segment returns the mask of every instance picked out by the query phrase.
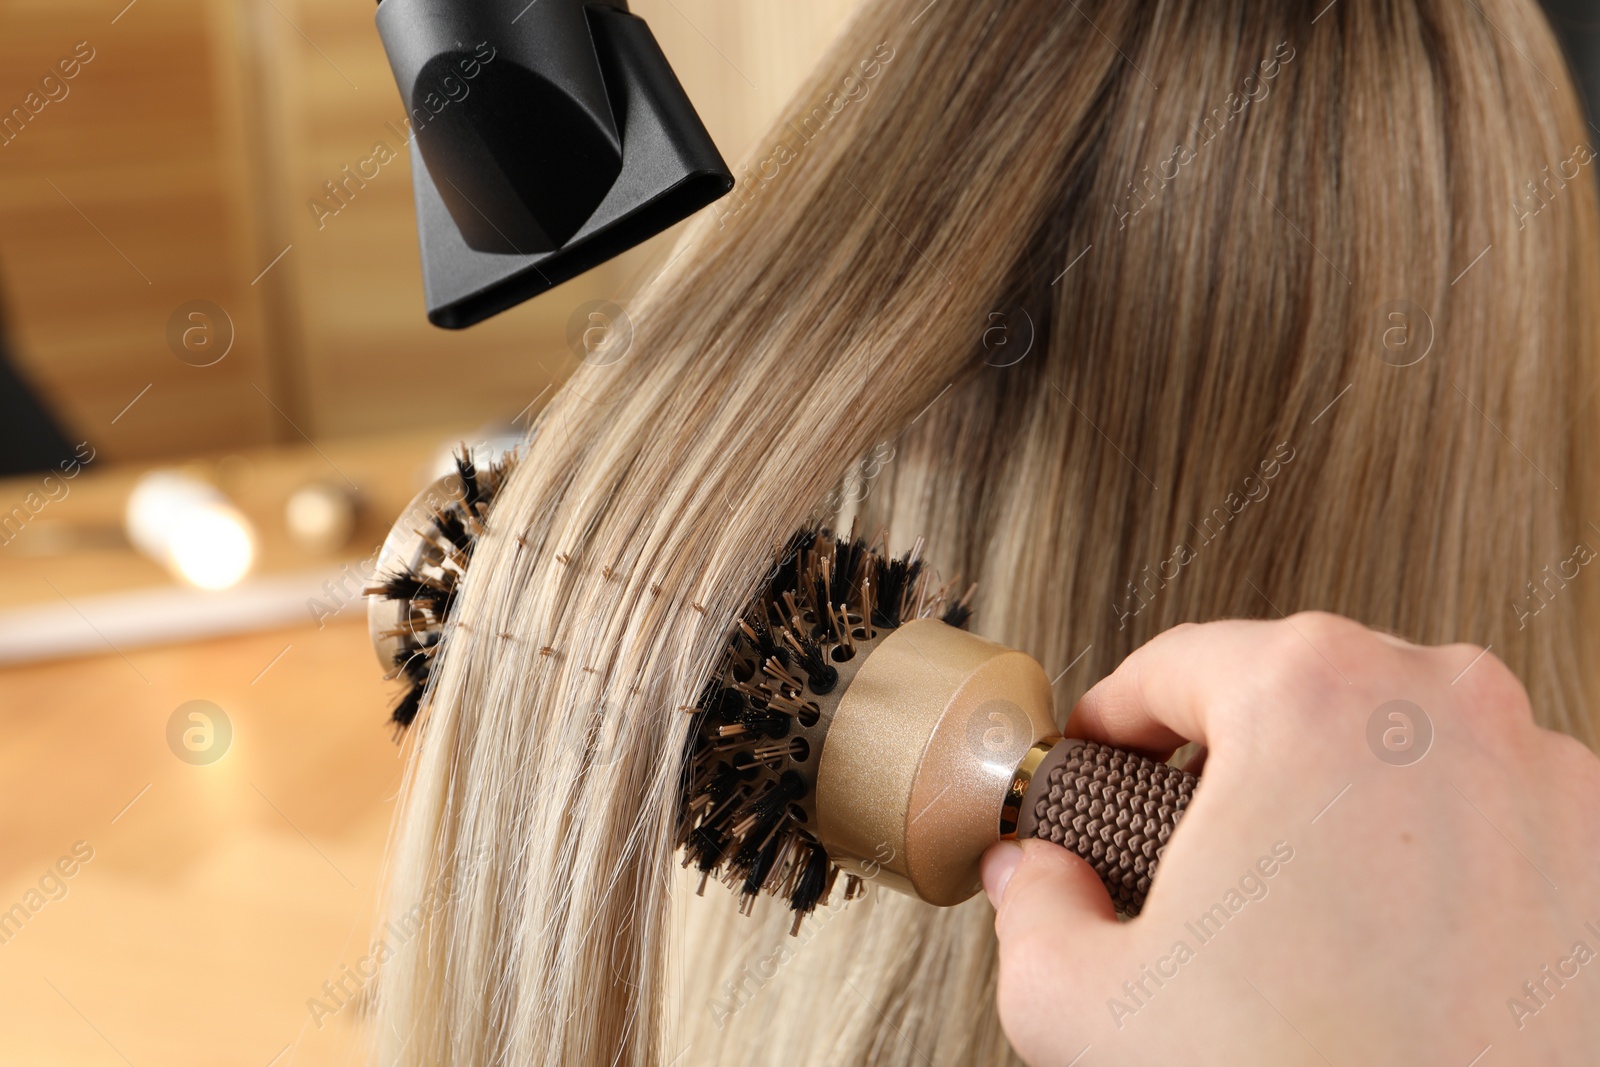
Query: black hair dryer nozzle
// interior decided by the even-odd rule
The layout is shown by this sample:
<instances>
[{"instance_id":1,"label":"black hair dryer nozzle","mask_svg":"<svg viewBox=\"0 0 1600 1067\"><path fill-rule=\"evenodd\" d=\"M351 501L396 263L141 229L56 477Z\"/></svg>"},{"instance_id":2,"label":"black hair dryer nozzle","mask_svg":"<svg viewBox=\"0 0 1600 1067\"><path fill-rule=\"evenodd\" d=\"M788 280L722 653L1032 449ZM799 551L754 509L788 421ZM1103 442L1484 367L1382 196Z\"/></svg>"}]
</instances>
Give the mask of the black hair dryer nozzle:
<instances>
[{"instance_id":1,"label":"black hair dryer nozzle","mask_svg":"<svg viewBox=\"0 0 1600 1067\"><path fill-rule=\"evenodd\" d=\"M442 328L464 328L518 304L623 252L728 193L735 181L645 23L618 0L381 0L375 19L412 126L411 151L428 318Z\"/></svg>"}]
</instances>

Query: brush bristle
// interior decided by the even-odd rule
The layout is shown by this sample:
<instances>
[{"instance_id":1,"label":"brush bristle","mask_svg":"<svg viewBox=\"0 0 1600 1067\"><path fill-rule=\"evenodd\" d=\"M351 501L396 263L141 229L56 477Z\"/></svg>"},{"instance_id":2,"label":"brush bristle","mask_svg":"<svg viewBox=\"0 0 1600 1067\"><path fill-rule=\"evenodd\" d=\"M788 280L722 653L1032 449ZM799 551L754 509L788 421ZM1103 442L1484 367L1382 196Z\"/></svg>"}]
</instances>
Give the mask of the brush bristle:
<instances>
[{"instance_id":1,"label":"brush bristle","mask_svg":"<svg viewBox=\"0 0 1600 1067\"><path fill-rule=\"evenodd\" d=\"M785 898L795 914L794 928L833 892L840 868L808 826L804 803L814 786L821 745L808 745L798 734L818 723L819 699L833 692L839 681L837 662L851 659L859 642L877 639L913 618L967 619L970 594L952 602L944 589L931 590L918 545L903 557L889 557L882 536L871 543L822 528L805 528L792 537L778 556L774 573L734 628L711 680L696 703L684 775L684 805L678 833L686 867L693 863L705 880L714 877L742 895L742 911L762 892ZM860 877L846 872L846 900L864 891Z\"/></svg>"},{"instance_id":2,"label":"brush bristle","mask_svg":"<svg viewBox=\"0 0 1600 1067\"><path fill-rule=\"evenodd\" d=\"M402 564L379 574L368 595L405 604L406 619L389 677L405 684L391 715L391 721L398 732L411 726L423 709L423 701L443 627L476 544L485 533L488 511L515 461L512 453L486 468L477 467L465 446L454 456L461 492L440 506L430 508L418 527L425 541L422 558L411 565ZM408 514L400 521L412 521Z\"/></svg>"}]
</instances>

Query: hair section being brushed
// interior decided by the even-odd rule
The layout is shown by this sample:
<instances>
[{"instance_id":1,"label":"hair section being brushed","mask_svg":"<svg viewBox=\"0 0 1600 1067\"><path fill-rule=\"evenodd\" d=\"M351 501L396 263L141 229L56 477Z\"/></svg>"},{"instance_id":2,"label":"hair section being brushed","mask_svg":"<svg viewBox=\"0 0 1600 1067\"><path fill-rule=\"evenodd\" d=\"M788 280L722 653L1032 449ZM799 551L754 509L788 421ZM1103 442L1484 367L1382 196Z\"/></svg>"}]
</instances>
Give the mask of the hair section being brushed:
<instances>
[{"instance_id":1,"label":"hair section being brushed","mask_svg":"<svg viewBox=\"0 0 1600 1067\"><path fill-rule=\"evenodd\" d=\"M993 1007L992 914L982 900L942 911L869 885L865 899L824 904L793 938L782 903L762 901L744 918L735 895L682 873L674 848L688 716L722 643L788 535L831 501L901 550L925 535L930 567L981 583L971 629L1033 654L1051 671L1061 709L1135 646L1178 621L1326 608L1419 640L1489 642L1526 680L1544 720L1593 741L1593 698L1579 643L1596 604L1587 573L1518 605L1581 541L1600 546L1581 457L1592 453L1599 243L1592 173L1548 190L1531 215L1525 190L1587 139L1558 51L1531 0L1344 0L1327 12L1256 0L896 1L865 4L750 158L787 160L738 212L707 211L666 273L629 306L633 345L612 364L580 366L539 418L526 454L500 491L459 592L417 725L393 849L388 914L413 930L383 967L375 1032L384 1064L974 1064L1009 1060ZM879 75L824 125L805 121L862 61L878 56ZM1028 308L1032 346L1021 360L995 353L993 314ZM1383 344L1391 304L1432 348L1411 366Z\"/></svg>"}]
</instances>

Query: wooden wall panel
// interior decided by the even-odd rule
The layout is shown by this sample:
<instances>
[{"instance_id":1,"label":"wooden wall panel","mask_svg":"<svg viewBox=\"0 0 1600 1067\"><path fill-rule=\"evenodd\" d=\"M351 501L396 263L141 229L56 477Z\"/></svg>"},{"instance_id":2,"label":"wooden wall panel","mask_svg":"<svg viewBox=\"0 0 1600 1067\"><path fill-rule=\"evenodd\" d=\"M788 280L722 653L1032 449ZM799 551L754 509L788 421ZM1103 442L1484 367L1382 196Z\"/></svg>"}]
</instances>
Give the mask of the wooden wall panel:
<instances>
[{"instance_id":1,"label":"wooden wall panel","mask_svg":"<svg viewBox=\"0 0 1600 1067\"><path fill-rule=\"evenodd\" d=\"M8 114L78 42L86 41L94 56L69 83L66 98L49 104L0 153L0 271L11 336L21 370L37 384L76 438L91 438L108 455L134 456L179 452L270 440L273 414L249 383L271 381L267 357L259 338L261 311L250 290L251 252L238 190L230 175L225 128L235 117L218 113L215 82L231 57L215 48L207 0L143 0L117 17L122 4L71 0L48 4L8 4L0 9L0 105ZM223 362L203 370L180 361L167 346L166 321L180 303L207 298L229 309L239 340ZM136 406L116 416L149 385Z\"/></svg>"},{"instance_id":2,"label":"wooden wall panel","mask_svg":"<svg viewBox=\"0 0 1600 1067\"><path fill-rule=\"evenodd\" d=\"M467 332L441 331L425 323L408 163L399 132L401 104L373 25L374 4L317 0L135 0L63 0L51 4L0 0L0 107L7 107L78 41L90 39L97 56L71 85L72 94L0 153L0 283L20 361L79 437L93 437L111 458L169 456L309 437L343 436L510 417L576 364L565 343L566 321L578 303L596 297L620 298L664 262L675 232ZM850 0L635 0L731 165L750 147L841 24ZM166 347L165 322L177 304L200 297L224 306L238 336L228 358L211 368L188 367ZM336 215L318 222L309 206L345 165L367 158L380 140L401 154ZM113 426L111 421L147 384L152 388ZM92 227L45 179L53 181L94 222Z\"/></svg>"}]
</instances>

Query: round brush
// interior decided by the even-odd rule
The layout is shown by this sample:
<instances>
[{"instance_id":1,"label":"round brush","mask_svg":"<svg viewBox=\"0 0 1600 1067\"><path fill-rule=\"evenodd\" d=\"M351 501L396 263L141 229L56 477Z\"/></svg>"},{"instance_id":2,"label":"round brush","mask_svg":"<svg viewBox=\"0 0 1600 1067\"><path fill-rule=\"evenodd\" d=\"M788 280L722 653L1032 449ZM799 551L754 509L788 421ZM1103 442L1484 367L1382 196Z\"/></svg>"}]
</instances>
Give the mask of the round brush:
<instances>
[{"instance_id":1,"label":"round brush","mask_svg":"<svg viewBox=\"0 0 1600 1067\"><path fill-rule=\"evenodd\" d=\"M513 453L481 470L464 444L455 457L455 471L430 483L411 500L378 551L374 583L366 589L370 639L388 680L400 679L405 685L390 718L397 730L408 728L418 715L447 619L477 540L483 535L488 509L515 460Z\"/></svg>"},{"instance_id":2,"label":"round brush","mask_svg":"<svg viewBox=\"0 0 1600 1067\"><path fill-rule=\"evenodd\" d=\"M917 545L903 557L892 557L885 545L810 527L790 538L770 576L734 628L696 704L684 765L679 837L687 865L741 893L745 911L761 892L785 897L798 923L834 892L843 873L845 900L858 896L871 881L940 905L956 905L980 891L979 860L1001 838L1046 838L1081 855L1099 874L1120 912L1138 914L1165 844L1192 795L1197 778L1170 765L1107 746L1061 736L1055 722L1050 682L1034 658L966 632L971 594L933 586ZM392 719L403 729L417 716L448 612L506 471L502 465L478 471L464 454L455 473L421 493L385 541L369 603L370 630L380 661L406 686Z\"/></svg>"},{"instance_id":3,"label":"round brush","mask_svg":"<svg viewBox=\"0 0 1600 1067\"><path fill-rule=\"evenodd\" d=\"M1004 838L1046 838L1077 853L1095 867L1120 912L1138 914L1166 842L1192 795L1197 778L1170 765L1100 744L1061 737L1054 718L1050 684L1042 667L1029 656L964 631L971 591L956 599L948 587L932 588L917 546L900 558L852 537L808 529L790 540L769 580L739 621L694 712L680 833L687 864L737 890L748 904L762 891L785 897L799 920L830 897L842 872L847 900L875 881L941 906L958 904L980 891L979 861L986 848Z\"/></svg>"}]
</instances>

